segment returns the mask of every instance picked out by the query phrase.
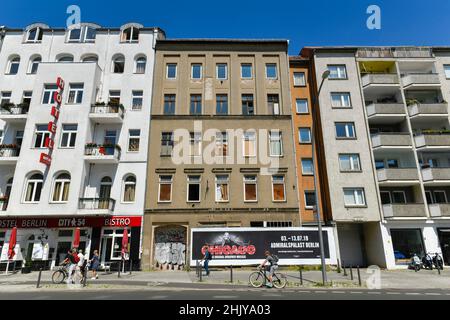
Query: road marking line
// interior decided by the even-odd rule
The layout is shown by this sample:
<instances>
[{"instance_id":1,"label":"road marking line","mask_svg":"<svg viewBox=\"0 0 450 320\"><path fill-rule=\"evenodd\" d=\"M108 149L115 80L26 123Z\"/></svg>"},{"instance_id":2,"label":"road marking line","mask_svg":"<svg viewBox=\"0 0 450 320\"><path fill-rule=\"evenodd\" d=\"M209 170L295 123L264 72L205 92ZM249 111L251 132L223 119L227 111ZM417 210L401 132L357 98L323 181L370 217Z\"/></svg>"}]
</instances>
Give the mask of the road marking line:
<instances>
[{"instance_id":1,"label":"road marking line","mask_svg":"<svg viewBox=\"0 0 450 320\"><path fill-rule=\"evenodd\" d=\"M364 292L355 291L357 292L354 291L350 291L351 294L361 294Z\"/></svg>"},{"instance_id":2,"label":"road marking line","mask_svg":"<svg viewBox=\"0 0 450 320\"><path fill-rule=\"evenodd\" d=\"M95 296L91 298L93 299L100 300L104 300L110 298L110 296L106 296L106 295L104 296Z\"/></svg>"},{"instance_id":3,"label":"road marking line","mask_svg":"<svg viewBox=\"0 0 450 320\"><path fill-rule=\"evenodd\" d=\"M149 297L149 299L164 299L169 297L167 296L153 296Z\"/></svg>"},{"instance_id":4,"label":"road marking line","mask_svg":"<svg viewBox=\"0 0 450 320\"><path fill-rule=\"evenodd\" d=\"M239 297L237 296L228 296L225 295L221 296L213 296L213 298L218 299L233 299Z\"/></svg>"},{"instance_id":5,"label":"road marking line","mask_svg":"<svg viewBox=\"0 0 450 320\"><path fill-rule=\"evenodd\" d=\"M420 295L420 293L406 293L406 295Z\"/></svg>"},{"instance_id":6,"label":"road marking line","mask_svg":"<svg viewBox=\"0 0 450 320\"><path fill-rule=\"evenodd\" d=\"M326 291L314 291L314 293L326 293Z\"/></svg>"},{"instance_id":7,"label":"road marking line","mask_svg":"<svg viewBox=\"0 0 450 320\"><path fill-rule=\"evenodd\" d=\"M396 292L387 292L387 294L394 295L399 295L402 293Z\"/></svg>"},{"instance_id":8,"label":"road marking line","mask_svg":"<svg viewBox=\"0 0 450 320\"><path fill-rule=\"evenodd\" d=\"M380 292L368 292L368 294L375 294L379 295L382 293Z\"/></svg>"},{"instance_id":9,"label":"road marking line","mask_svg":"<svg viewBox=\"0 0 450 320\"><path fill-rule=\"evenodd\" d=\"M440 293L425 293L425 295L428 295L439 296L442 294Z\"/></svg>"},{"instance_id":10,"label":"road marking line","mask_svg":"<svg viewBox=\"0 0 450 320\"><path fill-rule=\"evenodd\" d=\"M343 291L332 291L332 293L339 294L345 294L345 292Z\"/></svg>"}]
</instances>

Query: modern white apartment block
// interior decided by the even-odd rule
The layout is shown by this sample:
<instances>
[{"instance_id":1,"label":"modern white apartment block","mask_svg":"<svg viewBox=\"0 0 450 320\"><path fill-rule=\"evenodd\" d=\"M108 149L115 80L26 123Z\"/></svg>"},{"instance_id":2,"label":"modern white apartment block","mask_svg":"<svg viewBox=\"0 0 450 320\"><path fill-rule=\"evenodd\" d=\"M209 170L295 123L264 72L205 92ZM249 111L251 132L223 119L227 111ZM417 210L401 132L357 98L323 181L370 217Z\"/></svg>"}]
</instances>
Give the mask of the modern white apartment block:
<instances>
[{"instance_id":1,"label":"modern white apartment block","mask_svg":"<svg viewBox=\"0 0 450 320\"><path fill-rule=\"evenodd\" d=\"M450 127L448 102L450 98L450 48L409 47L363 48L305 48L303 53L314 57L314 65L318 86L324 71L329 70L331 75L325 80L319 99L321 123L333 218L336 227L341 259L347 264L376 264L390 268L405 268L414 252L422 257L425 253L441 253L447 266L450 262Z\"/></svg>"},{"instance_id":2,"label":"modern white apartment block","mask_svg":"<svg viewBox=\"0 0 450 320\"><path fill-rule=\"evenodd\" d=\"M134 264L139 264L145 191L155 44L157 39L165 38L163 30L154 27L148 28L136 23L126 24L119 28L104 28L95 24L86 23L65 29L55 29L43 24L33 24L24 29L4 29L0 58L0 128L1 132L0 161L0 191L2 204L0 214L0 246L8 239L12 226L18 227L17 261L32 261L35 266L51 267L59 263L73 242L76 228L80 228L81 239L80 247L90 253L99 249L102 264L108 264L121 259L122 232L127 228L130 236L130 258ZM56 83L60 77L65 83L58 120L51 114L55 103L54 91L58 91ZM54 137L50 166L40 162L41 153L49 153L47 137ZM55 135L48 131L50 121L56 122ZM2 260L7 258L4 245Z\"/></svg>"}]
</instances>

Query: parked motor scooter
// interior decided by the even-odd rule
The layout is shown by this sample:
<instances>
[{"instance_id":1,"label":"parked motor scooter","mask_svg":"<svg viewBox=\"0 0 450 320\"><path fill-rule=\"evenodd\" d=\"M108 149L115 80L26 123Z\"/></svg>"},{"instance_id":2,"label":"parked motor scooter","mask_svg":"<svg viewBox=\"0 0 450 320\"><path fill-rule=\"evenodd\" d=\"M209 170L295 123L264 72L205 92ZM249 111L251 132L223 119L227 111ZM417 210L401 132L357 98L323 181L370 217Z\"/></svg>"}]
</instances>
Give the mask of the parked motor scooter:
<instances>
[{"instance_id":1,"label":"parked motor scooter","mask_svg":"<svg viewBox=\"0 0 450 320\"><path fill-rule=\"evenodd\" d=\"M422 257L422 264L423 268L431 270L433 270L433 259L430 253L426 253L424 257Z\"/></svg>"},{"instance_id":2,"label":"parked motor scooter","mask_svg":"<svg viewBox=\"0 0 450 320\"><path fill-rule=\"evenodd\" d=\"M413 254L413 256L411 258L410 262L408 266L409 269L414 269L416 273L417 272L422 268L422 264L421 260L418 256L417 254Z\"/></svg>"},{"instance_id":3,"label":"parked motor scooter","mask_svg":"<svg viewBox=\"0 0 450 320\"><path fill-rule=\"evenodd\" d=\"M443 270L443 260L439 253L436 253L434 257L433 258L433 263L435 267L441 270Z\"/></svg>"}]
</instances>

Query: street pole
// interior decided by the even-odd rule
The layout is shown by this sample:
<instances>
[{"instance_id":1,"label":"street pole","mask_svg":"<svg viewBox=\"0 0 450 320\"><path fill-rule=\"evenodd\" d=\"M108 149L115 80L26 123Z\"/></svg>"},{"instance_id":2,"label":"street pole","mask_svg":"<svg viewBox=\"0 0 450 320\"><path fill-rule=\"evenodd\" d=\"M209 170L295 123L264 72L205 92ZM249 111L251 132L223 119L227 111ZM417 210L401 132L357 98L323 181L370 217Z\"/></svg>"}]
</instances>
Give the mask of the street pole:
<instances>
[{"instance_id":1,"label":"street pole","mask_svg":"<svg viewBox=\"0 0 450 320\"><path fill-rule=\"evenodd\" d=\"M317 173L316 169L317 167L316 163L315 150L316 152L315 143L315 126L314 126L316 118L314 116L317 106L317 101L323 84L325 80L329 75L329 71L325 71L322 76L322 80L316 97L314 97L314 106L312 110L313 119L311 127L311 133L312 155L313 169L314 181L315 203L314 209L316 218L317 220L319 236L320 255L322 270L322 277L323 285L326 285L327 281L326 264L325 260L324 247L323 237L322 230L322 223L320 217L320 208L318 194L318 190Z\"/></svg>"}]
</instances>

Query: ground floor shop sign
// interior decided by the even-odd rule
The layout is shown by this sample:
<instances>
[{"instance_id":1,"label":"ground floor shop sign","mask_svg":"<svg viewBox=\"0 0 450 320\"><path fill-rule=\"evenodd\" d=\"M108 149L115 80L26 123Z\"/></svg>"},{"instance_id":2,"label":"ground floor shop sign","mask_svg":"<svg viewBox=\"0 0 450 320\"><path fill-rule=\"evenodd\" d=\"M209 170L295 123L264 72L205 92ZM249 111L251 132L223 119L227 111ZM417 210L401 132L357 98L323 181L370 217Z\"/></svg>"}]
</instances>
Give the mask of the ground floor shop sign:
<instances>
[{"instance_id":1,"label":"ground floor shop sign","mask_svg":"<svg viewBox=\"0 0 450 320\"><path fill-rule=\"evenodd\" d=\"M208 246L212 256L211 265L248 265L260 263L265 259L264 253L267 249L272 253L278 256L280 265L293 265L297 264L308 265L320 264L320 254L319 235L316 228L195 228L191 230L191 266L195 265L196 261L202 259L206 246ZM334 238L331 228L323 228L324 251L327 264L337 264Z\"/></svg>"},{"instance_id":2,"label":"ground floor shop sign","mask_svg":"<svg viewBox=\"0 0 450 320\"><path fill-rule=\"evenodd\" d=\"M136 216L113 216L109 217L75 217L53 218L29 218L31 217L23 218L0 218L0 229L9 229L14 227L21 228L53 228L96 227L133 227L140 226L142 217Z\"/></svg>"}]
</instances>

